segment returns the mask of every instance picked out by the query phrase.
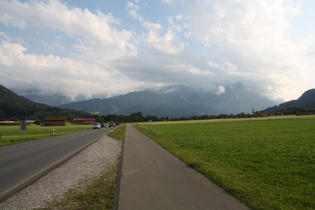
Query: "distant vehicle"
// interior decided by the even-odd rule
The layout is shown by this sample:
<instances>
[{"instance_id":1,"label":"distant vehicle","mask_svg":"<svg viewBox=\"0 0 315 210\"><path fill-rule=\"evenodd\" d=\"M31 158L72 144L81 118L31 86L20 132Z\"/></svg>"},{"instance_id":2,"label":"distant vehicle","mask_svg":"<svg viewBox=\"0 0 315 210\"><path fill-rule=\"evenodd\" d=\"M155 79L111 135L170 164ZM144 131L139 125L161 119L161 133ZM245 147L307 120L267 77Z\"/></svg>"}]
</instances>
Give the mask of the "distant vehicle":
<instances>
[{"instance_id":1,"label":"distant vehicle","mask_svg":"<svg viewBox=\"0 0 315 210\"><path fill-rule=\"evenodd\" d=\"M100 129L101 128L101 124L99 123L94 123L93 125L93 129Z\"/></svg>"},{"instance_id":2,"label":"distant vehicle","mask_svg":"<svg viewBox=\"0 0 315 210\"><path fill-rule=\"evenodd\" d=\"M106 127L106 123L102 122L101 125L101 127Z\"/></svg>"},{"instance_id":3,"label":"distant vehicle","mask_svg":"<svg viewBox=\"0 0 315 210\"><path fill-rule=\"evenodd\" d=\"M116 122L115 125L119 126L121 124L118 122Z\"/></svg>"},{"instance_id":4,"label":"distant vehicle","mask_svg":"<svg viewBox=\"0 0 315 210\"><path fill-rule=\"evenodd\" d=\"M115 127L115 123L112 121L109 122L109 127Z\"/></svg>"}]
</instances>

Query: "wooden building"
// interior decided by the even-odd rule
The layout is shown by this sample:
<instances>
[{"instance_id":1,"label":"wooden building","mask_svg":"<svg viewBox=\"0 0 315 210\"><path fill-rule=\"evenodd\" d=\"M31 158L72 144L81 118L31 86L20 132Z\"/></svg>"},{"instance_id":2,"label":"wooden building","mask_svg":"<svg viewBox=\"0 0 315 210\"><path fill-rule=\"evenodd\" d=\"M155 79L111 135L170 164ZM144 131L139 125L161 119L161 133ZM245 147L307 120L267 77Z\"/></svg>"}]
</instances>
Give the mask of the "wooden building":
<instances>
[{"instance_id":1,"label":"wooden building","mask_svg":"<svg viewBox=\"0 0 315 210\"><path fill-rule=\"evenodd\" d=\"M47 126L65 126L66 124L66 117L46 117L44 121L44 125Z\"/></svg>"}]
</instances>

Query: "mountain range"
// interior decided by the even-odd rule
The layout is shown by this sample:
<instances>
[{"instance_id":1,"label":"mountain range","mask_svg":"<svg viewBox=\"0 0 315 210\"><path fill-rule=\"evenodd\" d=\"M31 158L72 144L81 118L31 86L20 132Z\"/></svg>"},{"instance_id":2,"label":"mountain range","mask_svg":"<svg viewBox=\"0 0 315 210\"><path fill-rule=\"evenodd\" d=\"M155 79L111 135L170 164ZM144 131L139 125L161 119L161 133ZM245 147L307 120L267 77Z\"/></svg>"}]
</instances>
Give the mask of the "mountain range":
<instances>
[{"instance_id":1,"label":"mountain range","mask_svg":"<svg viewBox=\"0 0 315 210\"><path fill-rule=\"evenodd\" d=\"M143 116L152 116L173 118L206 115L249 113L255 110L270 113L280 112L283 110L298 111L304 108L315 108L315 89L311 89L302 94L298 99L279 104L279 102L270 100L250 91L240 83L237 83L232 85L221 87L220 91L216 93L210 91L198 90L185 86L170 86L157 89L149 89L142 91L131 92L127 94L105 99L93 99L69 103L66 102L73 100L60 94L46 96L42 96L32 91L26 91L20 96L8 89L0 85L0 119L17 118L29 117L32 118L42 118L46 116L66 116L70 117L79 116L83 117L91 114L108 115L112 114L121 115L129 115L133 113L142 112ZM42 103L47 103L47 100L56 104L59 104L59 108L47 105ZM37 103L26 97L34 98L36 94Z\"/></svg>"},{"instance_id":2,"label":"mountain range","mask_svg":"<svg viewBox=\"0 0 315 210\"><path fill-rule=\"evenodd\" d=\"M172 118L205 115L205 114L210 115L238 113L250 113L253 109L257 110L261 110L274 105L278 103L268 99L250 91L240 83L236 83L225 87L220 93L214 93L210 91L198 90L182 85L165 87L158 89L149 89L141 91L132 92L127 94L105 99L94 99L60 105L59 107L84 111L95 114L105 115L109 114L126 115L136 112L142 112L143 116L152 115L159 117L168 117Z\"/></svg>"}]
</instances>

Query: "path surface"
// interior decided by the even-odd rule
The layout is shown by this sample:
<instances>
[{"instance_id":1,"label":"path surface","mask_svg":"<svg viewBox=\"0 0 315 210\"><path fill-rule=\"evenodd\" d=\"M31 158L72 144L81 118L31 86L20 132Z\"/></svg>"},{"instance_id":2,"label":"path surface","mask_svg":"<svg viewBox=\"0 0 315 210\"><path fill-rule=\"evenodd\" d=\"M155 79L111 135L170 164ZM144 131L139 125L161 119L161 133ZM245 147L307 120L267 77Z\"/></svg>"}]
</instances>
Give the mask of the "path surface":
<instances>
[{"instance_id":1,"label":"path surface","mask_svg":"<svg viewBox=\"0 0 315 210\"><path fill-rule=\"evenodd\" d=\"M120 185L119 190L118 204L115 209L122 210L161 210L190 209L188 210L219 209L221 210L230 209L236 210L241 209L249 209L248 207L230 195L196 171L161 147L149 138L130 125L127 128L124 146Z\"/></svg>"}]
</instances>

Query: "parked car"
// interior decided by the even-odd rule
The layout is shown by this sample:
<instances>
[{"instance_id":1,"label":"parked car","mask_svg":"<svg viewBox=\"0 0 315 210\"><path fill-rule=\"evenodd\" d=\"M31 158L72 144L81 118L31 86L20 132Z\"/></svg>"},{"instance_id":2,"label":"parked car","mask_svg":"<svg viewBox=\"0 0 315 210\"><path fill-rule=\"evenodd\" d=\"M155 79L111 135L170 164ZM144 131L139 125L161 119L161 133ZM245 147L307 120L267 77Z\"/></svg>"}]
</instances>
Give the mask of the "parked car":
<instances>
[{"instance_id":1,"label":"parked car","mask_svg":"<svg viewBox=\"0 0 315 210\"><path fill-rule=\"evenodd\" d=\"M99 123L94 123L93 125L93 129L100 129L101 128L101 124Z\"/></svg>"}]
</instances>

